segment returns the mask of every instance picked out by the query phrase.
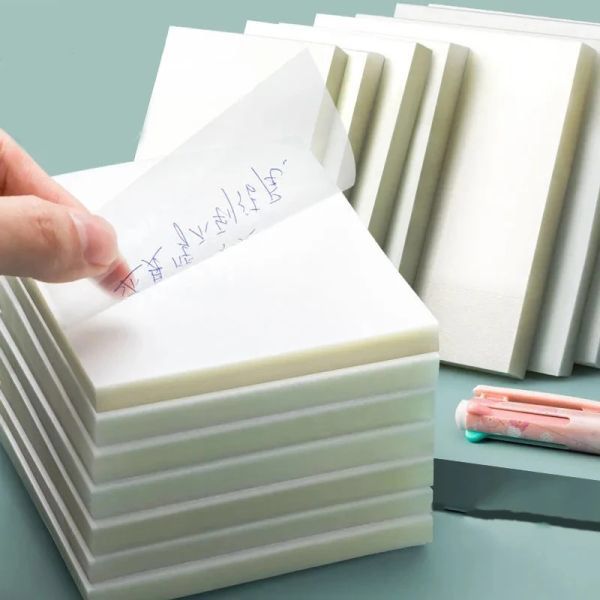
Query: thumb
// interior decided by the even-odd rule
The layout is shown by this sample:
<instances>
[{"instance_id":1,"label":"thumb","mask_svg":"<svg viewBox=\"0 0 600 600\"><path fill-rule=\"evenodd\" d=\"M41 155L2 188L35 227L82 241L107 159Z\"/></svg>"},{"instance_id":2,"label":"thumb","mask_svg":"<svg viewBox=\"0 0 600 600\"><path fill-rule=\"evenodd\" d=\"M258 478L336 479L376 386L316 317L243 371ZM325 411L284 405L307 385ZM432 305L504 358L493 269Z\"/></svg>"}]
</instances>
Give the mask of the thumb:
<instances>
[{"instance_id":1,"label":"thumb","mask_svg":"<svg viewBox=\"0 0 600 600\"><path fill-rule=\"evenodd\" d=\"M43 200L35 196L0 197L0 274L31 277L45 282L64 282L86 277L101 277L108 273L119 259L115 232L107 221L76 207L68 207Z\"/></svg>"}]
</instances>

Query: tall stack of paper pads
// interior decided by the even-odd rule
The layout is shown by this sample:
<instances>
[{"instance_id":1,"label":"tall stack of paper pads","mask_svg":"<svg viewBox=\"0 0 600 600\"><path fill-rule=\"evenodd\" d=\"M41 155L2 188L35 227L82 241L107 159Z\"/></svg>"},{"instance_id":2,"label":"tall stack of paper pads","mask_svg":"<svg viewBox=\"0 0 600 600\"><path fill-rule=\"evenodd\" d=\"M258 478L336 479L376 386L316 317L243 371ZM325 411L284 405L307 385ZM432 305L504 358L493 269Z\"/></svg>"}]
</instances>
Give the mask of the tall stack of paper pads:
<instances>
[{"instance_id":1,"label":"tall stack of paper pads","mask_svg":"<svg viewBox=\"0 0 600 600\"><path fill-rule=\"evenodd\" d=\"M135 162L65 175L58 179L93 211L297 53L308 47L346 124L357 162L357 182L346 198L338 194L214 258L65 331L56 323L41 284L5 278L0 285L0 398L3 441L84 595L96 599L170 598L348 558L426 542L431 539L432 421L437 358L437 324L409 283L439 321L442 361L522 377L526 370L567 375L576 361L600 367L600 264L592 275L599 244L600 78L595 77L600 26L515 16L401 5L396 18L316 16L314 27L248 22L245 35L176 28L169 31Z\"/></svg>"}]
</instances>

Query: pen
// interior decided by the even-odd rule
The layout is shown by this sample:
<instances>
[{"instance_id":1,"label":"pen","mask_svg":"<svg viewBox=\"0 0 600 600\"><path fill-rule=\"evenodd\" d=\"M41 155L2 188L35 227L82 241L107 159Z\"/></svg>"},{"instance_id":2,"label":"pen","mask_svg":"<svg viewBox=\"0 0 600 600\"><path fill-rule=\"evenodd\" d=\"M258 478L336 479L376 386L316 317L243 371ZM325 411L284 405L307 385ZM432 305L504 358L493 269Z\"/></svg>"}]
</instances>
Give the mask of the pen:
<instances>
[{"instance_id":1,"label":"pen","mask_svg":"<svg viewBox=\"0 0 600 600\"><path fill-rule=\"evenodd\" d=\"M465 432L466 439L471 442L478 442L488 438L596 454L600 454L600 402L572 397L538 392L486 386L479 386L474 389L473 397L459 402L455 414L456 426Z\"/></svg>"}]
</instances>

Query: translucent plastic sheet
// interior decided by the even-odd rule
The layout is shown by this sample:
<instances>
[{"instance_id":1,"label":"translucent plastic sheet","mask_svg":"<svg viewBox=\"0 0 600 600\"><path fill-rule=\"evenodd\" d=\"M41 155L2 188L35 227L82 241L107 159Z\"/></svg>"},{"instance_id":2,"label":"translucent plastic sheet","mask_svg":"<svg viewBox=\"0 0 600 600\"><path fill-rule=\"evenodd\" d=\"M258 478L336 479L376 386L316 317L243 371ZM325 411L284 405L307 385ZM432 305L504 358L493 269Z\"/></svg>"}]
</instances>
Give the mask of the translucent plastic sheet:
<instances>
[{"instance_id":1,"label":"translucent plastic sheet","mask_svg":"<svg viewBox=\"0 0 600 600\"><path fill-rule=\"evenodd\" d=\"M354 159L347 135L333 101L310 54L306 51L295 57L172 153L161 160L99 211L116 229L122 254L131 271L106 292L95 282L87 280L64 284L39 284L42 292L59 322L64 326L74 324L199 263L327 197L352 187L355 177Z\"/></svg>"}]
</instances>

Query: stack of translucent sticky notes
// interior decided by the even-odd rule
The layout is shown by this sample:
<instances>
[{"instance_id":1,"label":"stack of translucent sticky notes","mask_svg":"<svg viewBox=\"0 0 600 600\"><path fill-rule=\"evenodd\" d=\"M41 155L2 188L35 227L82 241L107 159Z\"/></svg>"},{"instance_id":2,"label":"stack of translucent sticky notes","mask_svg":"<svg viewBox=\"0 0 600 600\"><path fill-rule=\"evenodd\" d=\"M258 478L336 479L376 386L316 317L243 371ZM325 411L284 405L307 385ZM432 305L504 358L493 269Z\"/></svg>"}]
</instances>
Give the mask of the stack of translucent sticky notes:
<instances>
[{"instance_id":1,"label":"stack of translucent sticky notes","mask_svg":"<svg viewBox=\"0 0 600 600\"><path fill-rule=\"evenodd\" d=\"M349 92L359 85L366 54L383 57L377 90L370 107L363 97L359 111L369 115L362 147L357 129L352 138L358 165L357 182L348 197L365 224L440 323L440 359L448 363L522 378L527 371L557 376L569 376L575 363L600 367L600 173L598 166L600 159L600 25L438 6L432 7L402 3L397 5L394 18L362 14L355 17L317 14L312 26L248 21L244 31L250 36L337 45L348 55L338 105L342 109L361 94Z\"/></svg>"},{"instance_id":2,"label":"stack of translucent sticky notes","mask_svg":"<svg viewBox=\"0 0 600 600\"><path fill-rule=\"evenodd\" d=\"M97 599L171 598L295 570L431 541L431 488L433 472L433 400L438 368L437 324L364 227L341 192L323 200L219 255L70 327L60 327L46 301L45 285L7 277L1 280L0 406L3 442L48 527L84 597ZM117 193L148 166L132 163L70 174L59 179L71 191L94 206Z\"/></svg>"}]
</instances>

